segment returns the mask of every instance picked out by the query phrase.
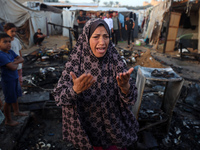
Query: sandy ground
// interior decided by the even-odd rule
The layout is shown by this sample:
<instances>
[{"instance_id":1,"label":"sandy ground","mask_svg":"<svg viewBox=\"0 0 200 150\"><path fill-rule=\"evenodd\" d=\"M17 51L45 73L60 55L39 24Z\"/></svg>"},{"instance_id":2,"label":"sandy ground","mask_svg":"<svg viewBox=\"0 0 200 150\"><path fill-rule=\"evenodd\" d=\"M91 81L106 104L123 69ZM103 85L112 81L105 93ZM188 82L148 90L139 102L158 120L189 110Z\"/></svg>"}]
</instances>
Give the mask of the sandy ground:
<instances>
[{"instance_id":1,"label":"sandy ground","mask_svg":"<svg viewBox=\"0 0 200 150\"><path fill-rule=\"evenodd\" d=\"M66 41L67 42L69 41L68 37L66 37L59 35L52 35L54 36L50 36L44 39L44 42L43 40L41 48L46 48L44 47L49 48L56 48L56 47L58 48L62 46L62 45L66 45ZM31 47L26 49L22 49L22 56L24 56L31 53L39 48L39 47L35 45Z\"/></svg>"}]
</instances>

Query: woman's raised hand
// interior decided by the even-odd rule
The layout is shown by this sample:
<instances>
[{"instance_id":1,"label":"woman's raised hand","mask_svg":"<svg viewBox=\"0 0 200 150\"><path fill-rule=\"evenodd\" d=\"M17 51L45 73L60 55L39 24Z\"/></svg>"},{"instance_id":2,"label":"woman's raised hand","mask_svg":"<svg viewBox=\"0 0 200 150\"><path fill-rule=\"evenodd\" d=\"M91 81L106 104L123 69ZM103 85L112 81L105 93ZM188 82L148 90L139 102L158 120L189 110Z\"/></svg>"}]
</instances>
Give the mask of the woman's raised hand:
<instances>
[{"instance_id":1,"label":"woman's raised hand","mask_svg":"<svg viewBox=\"0 0 200 150\"><path fill-rule=\"evenodd\" d=\"M130 68L127 72L121 73L119 73L119 76L118 74L116 78L119 88L120 86L121 91L125 94L128 94L130 86L129 82L130 76L132 72L134 69L135 68Z\"/></svg>"},{"instance_id":2,"label":"woman's raised hand","mask_svg":"<svg viewBox=\"0 0 200 150\"><path fill-rule=\"evenodd\" d=\"M72 72L70 72L70 74L72 77L74 85L73 86L73 90L78 94L82 93L84 91L90 88L95 81L94 77L90 74L83 74L79 77L77 78L75 74Z\"/></svg>"}]
</instances>

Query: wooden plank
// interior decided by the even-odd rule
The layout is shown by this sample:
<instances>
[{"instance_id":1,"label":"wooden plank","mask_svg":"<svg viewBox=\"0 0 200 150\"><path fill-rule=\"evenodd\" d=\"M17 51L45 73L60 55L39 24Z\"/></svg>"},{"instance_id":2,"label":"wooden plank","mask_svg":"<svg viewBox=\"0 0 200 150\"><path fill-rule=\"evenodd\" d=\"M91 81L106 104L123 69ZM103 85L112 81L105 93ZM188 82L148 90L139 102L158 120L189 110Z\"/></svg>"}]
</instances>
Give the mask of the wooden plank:
<instances>
[{"instance_id":1,"label":"wooden plank","mask_svg":"<svg viewBox=\"0 0 200 150\"><path fill-rule=\"evenodd\" d=\"M165 52L166 50L166 52L170 52L174 51L175 41L167 41L166 48Z\"/></svg>"},{"instance_id":2,"label":"wooden plank","mask_svg":"<svg viewBox=\"0 0 200 150\"><path fill-rule=\"evenodd\" d=\"M170 40L176 40L178 29L179 28L171 28L170 27L168 36L167 41Z\"/></svg>"},{"instance_id":3,"label":"wooden plank","mask_svg":"<svg viewBox=\"0 0 200 150\"><path fill-rule=\"evenodd\" d=\"M180 19L181 17L181 13L173 12L171 12L171 14L169 26L167 40L165 51L174 51L175 43L178 31Z\"/></svg>"},{"instance_id":4,"label":"wooden plank","mask_svg":"<svg viewBox=\"0 0 200 150\"><path fill-rule=\"evenodd\" d=\"M188 2L188 0L182 0L184 1L177 2L173 2L173 6L175 6Z\"/></svg>"},{"instance_id":5,"label":"wooden plank","mask_svg":"<svg viewBox=\"0 0 200 150\"><path fill-rule=\"evenodd\" d=\"M170 23L169 26L179 27L179 25L181 13L172 12L171 15Z\"/></svg>"}]
</instances>

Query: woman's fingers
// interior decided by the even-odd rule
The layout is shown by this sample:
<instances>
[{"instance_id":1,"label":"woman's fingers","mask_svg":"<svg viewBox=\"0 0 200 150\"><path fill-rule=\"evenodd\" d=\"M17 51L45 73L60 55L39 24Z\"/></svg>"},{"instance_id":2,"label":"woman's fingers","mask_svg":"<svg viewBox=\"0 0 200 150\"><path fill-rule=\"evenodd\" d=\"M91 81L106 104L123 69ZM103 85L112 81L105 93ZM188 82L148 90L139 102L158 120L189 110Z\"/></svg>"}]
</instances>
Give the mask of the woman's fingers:
<instances>
[{"instance_id":1,"label":"woman's fingers","mask_svg":"<svg viewBox=\"0 0 200 150\"><path fill-rule=\"evenodd\" d=\"M116 79L117 79L117 81L121 84L125 84L129 81L130 77L130 75L134 69L135 68L131 68L127 71L128 72L120 73L119 74Z\"/></svg>"},{"instance_id":2,"label":"woman's fingers","mask_svg":"<svg viewBox=\"0 0 200 150\"><path fill-rule=\"evenodd\" d=\"M134 68L130 68L128 71L129 75L130 74L133 72Z\"/></svg>"},{"instance_id":3,"label":"woman's fingers","mask_svg":"<svg viewBox=\"0 0 200 150\"><path fill-rule=\"evenodd\" d=\"M72 77L73 81L77 78L76 75L72 72L70 72L70 74Z\"/></svg>"},{"instance_id":4,"label":"woman's fingers","mask_svg":"<svg viewBox=\"0 0 200 150\"><path fill-rule=\"evenodd\" d=\"M95 81L93 76L90 74L84 74L80 77L79 81L80 79L79 85L80 83L80 87L85 88L83 89L88 88L95 82Z\"/></svg>"},{"instance_id":5,"label":"woman's fingers","mask_svg":"<svg viewBox=\"0 0 200 150\"><path fill-rule=\"evenodd\" d=\"M88 81L85 85L85 87L84 85L85 90L91 87L92 85L95 81L93 78L92 80L88 80Z\"/></svg>"},{"instance_id":6,"label":"woman's fingers","mask_svg":"<svg viewBox=\"0 0 200 150\"><path fill-rule=\"evenodd\" d=\"M77 78L75 74L72 72L70 72L70 74L72 77L74 85L73 86L74 91L78 94L84 91L90 87L92 86L92 85L95 81L94 77L90 74L83 74L79 77Z\"/></svg>"}]
</instances>

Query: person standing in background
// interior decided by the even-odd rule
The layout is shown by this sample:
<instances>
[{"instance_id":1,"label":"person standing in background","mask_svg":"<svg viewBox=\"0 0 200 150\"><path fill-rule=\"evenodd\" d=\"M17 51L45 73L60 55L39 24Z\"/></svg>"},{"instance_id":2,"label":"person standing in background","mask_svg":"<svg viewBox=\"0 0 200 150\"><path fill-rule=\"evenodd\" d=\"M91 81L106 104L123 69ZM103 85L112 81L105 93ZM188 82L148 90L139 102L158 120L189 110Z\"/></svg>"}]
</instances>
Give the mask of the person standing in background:
<instances>
[{"instance_id":1,"label":"person standing in background","mask_svg":"<svg viewBox=\"0 0 200 150\"><path fill-rule=\"evenodd\" d=\"M113 11L113 17L112 18L113 22L112 37L112 41L114 45L115 43L115 47L118 43L119 30L121 30L121 25L118 18L115 11L114 13Z\"/></svg>"},{"instance_id":2,"label":"person standing in background","mask_svg":"<svg viewBox=\"0 0 200 150\"><path fill-rule=\"evenodd\" d=\"M110 19L109 12L106 13L106 18L104 20L107 24L109 28L110 32L110 34L109 32L110 36L113 28L113 21L111 17Z\"/></svg>"},{"instance_id":3,"label":"person standing in background","mask_svg":"<svg viewBox=\"0 0 200 150\"><path fill-rule=\"evenodd\" d=\"M133 34L134 32L133 29L134 31L135 24L132 19L129 18L129 16L126 16L125 27L126 32L127 30L128 40L128 44L127 48L130 48L130 38L131 36L132 37L132 45L133 43L134 45L134 36L132 35L132 36L131 35L131 32Z\"/></svg>"},{"instance_id":4,"label":"person standing in background","mask_svg":"<svg viewBox=\"0 0 200 150\"><path fill-rule=\"evenodd\" d=\"M77 17L78 27L78 36L82 33L83 29L84 26L87 20L85 16L83 14L83 10L80 10L79 12L79 16Z\"/></svg>"},{"instance_id":5,"label":"person standing in background","mask_svg":"<svg viewBox=\"0 0 200 150\"><path fill-rule=\"evenodd\" d=\"M21 87L18 78L18 71L17 73L18 64L23 63L24 59L16 54L15 53L15 52L11 50L11 38L8 34L4 33L1 33L0 36L0 57L1 77L1 82L2 88L4 95L5 99L4 108L5 120L5 124L11 126L15 126L19 124L19 122L12 120L11 115L11 106L13 107L14 115L17 116L25 116L28 114L19 111L19 107L17 99L18 99L18 97L22 96Z\"/></svg>"},{"instance_id":6,"label":"person standing in background","mask_svg":"<svg viewBox=\"0 0 200 150\"><path fill-rule=\"evenodd\" d=\"M16 27L13 23L8 23L4 25L4 30L11 38L11 48L18 56L22 57L21 51L22 47L19 40L15 37L16 35L17 28ZM23 85L22 72L22 63L20 63L19 62L18 67L17 69L19 78L18 77L21 86Z\"/></svg>"}]
</instances>

